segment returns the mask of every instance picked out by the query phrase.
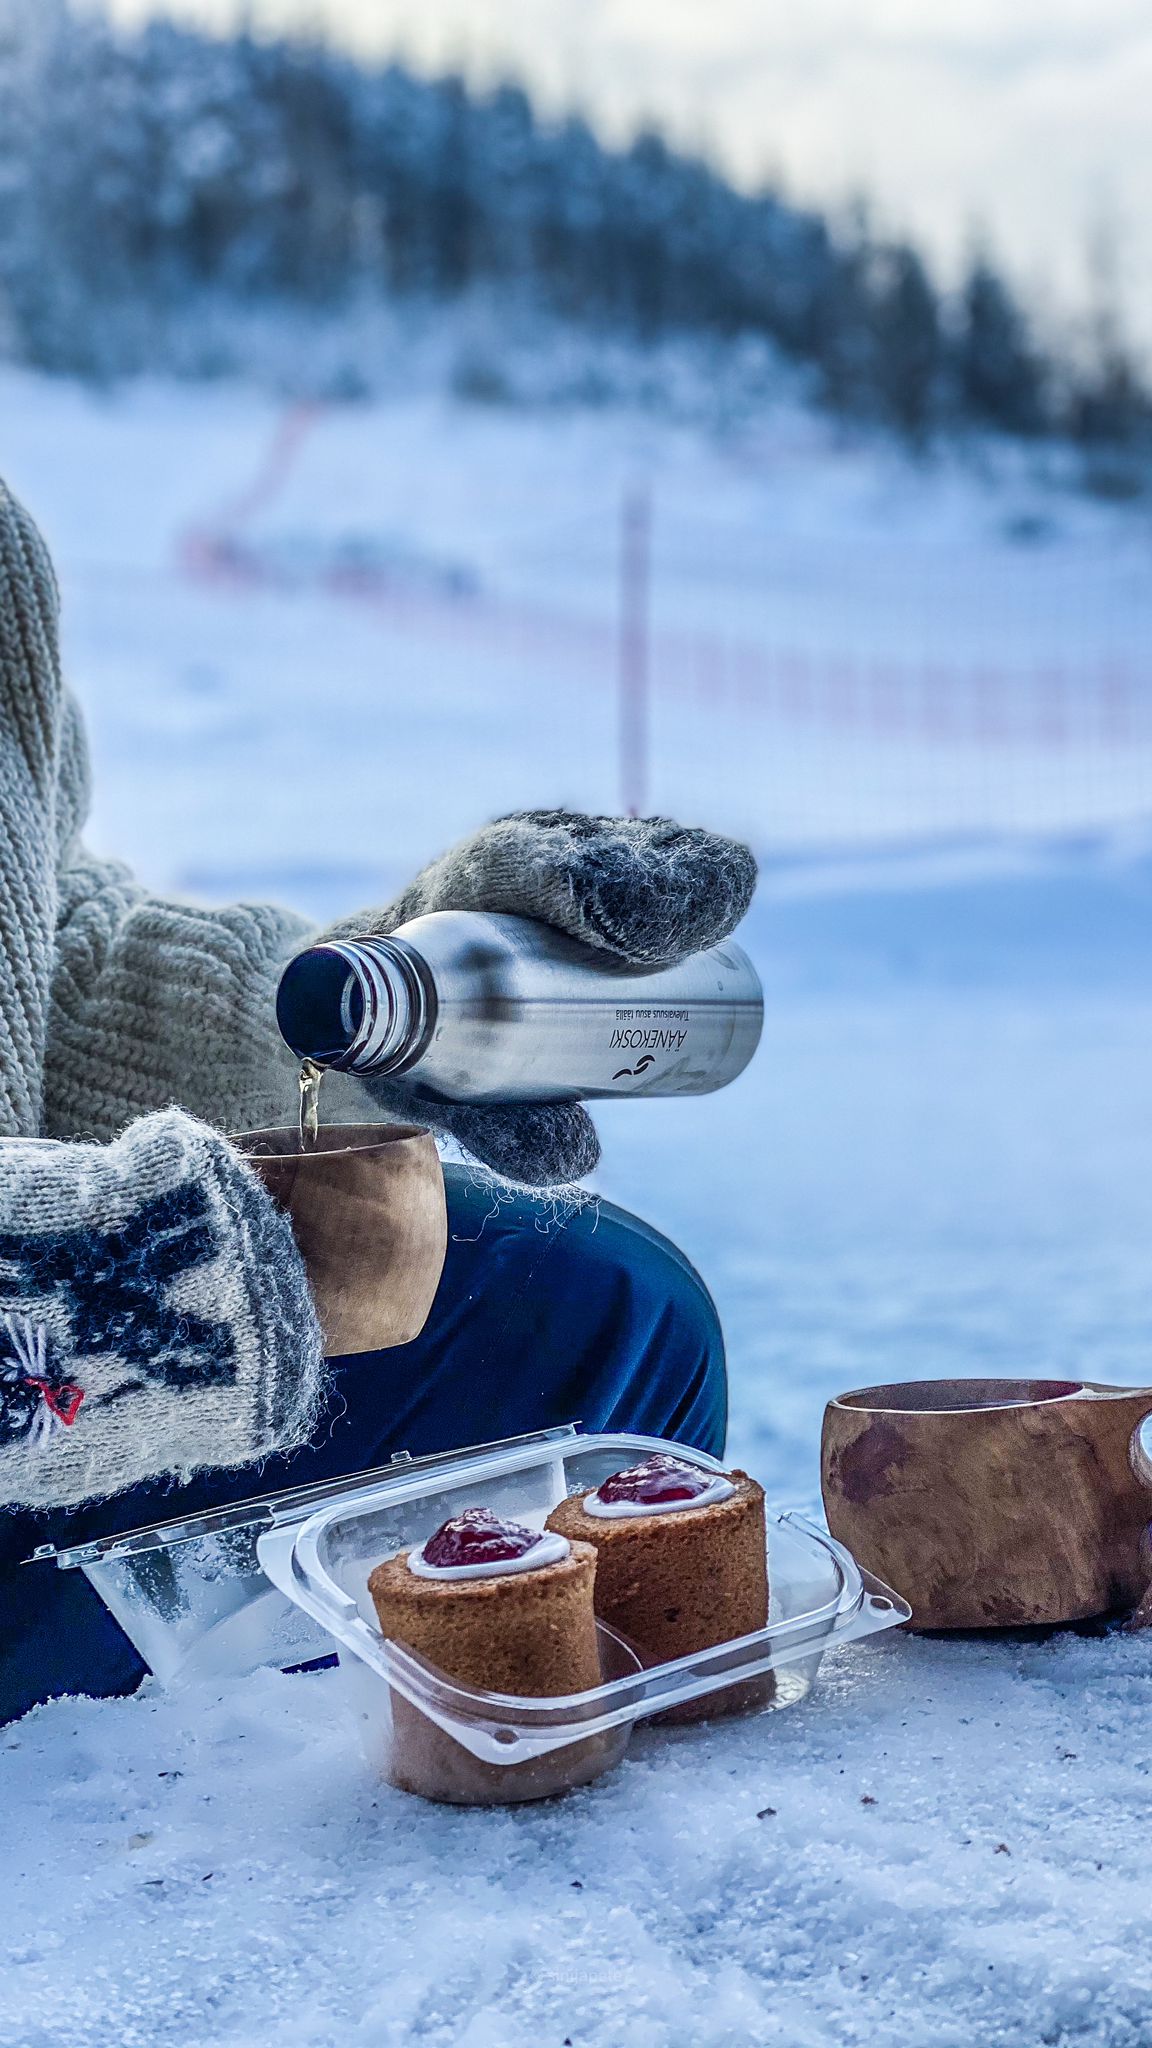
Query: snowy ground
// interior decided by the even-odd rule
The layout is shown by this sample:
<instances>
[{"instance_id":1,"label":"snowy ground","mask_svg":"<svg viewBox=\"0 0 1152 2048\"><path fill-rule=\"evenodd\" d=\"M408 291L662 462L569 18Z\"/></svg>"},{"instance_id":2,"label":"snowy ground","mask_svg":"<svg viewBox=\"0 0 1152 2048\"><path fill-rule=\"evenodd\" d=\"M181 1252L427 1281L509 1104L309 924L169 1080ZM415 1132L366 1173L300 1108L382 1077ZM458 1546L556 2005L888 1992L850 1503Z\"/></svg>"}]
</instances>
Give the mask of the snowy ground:
<instances>
[{"instance_id":1,"label":"snowy ground","mask_svg":"<svg viewBox=\"0 0 1152 2048\"><path fill-rule=\"evenodd\" d=\"M105 1705L61 1702L0 1736L7 1968L0 1983L0 2048L249 2048L426 2042L459 2048L837 2048L842 2045L1146 2048L1152 1999L1147 1872L1152 1647L1142 1638L1068 1636L988 1644L884 1638L831 1662L806 1705L760 1721L639 1739L617 1776L559 1806L494 1815L440 1812L367 1782L320 1674ZM964 1371L1152 1382L1152 923L1151 780L1130 704L1126 741L985 743L858 721L849 731L733 697L709 729L673 689L658 706L655 801L746 828L770 859L749 934L770 994L764 1050L748 1077L718 1099L605 1112L604 1188L676 1234L716 1288L730 1332L734 1452L762 1476L778 1505L814 1505L819 1414L829 1394L868 1381ZM142 392L106 402L9 378L0 385L8 468L59 547L72 667L96 725L101 835L158 883L212 895L268 889L323 911L375 893L495 803L554 798L612 803L609 514L642 430L627 418L552 423L420 404L313 423L254 510L241 503L276 428L272 408L242 392ZM665 530L724 520L742 578L708 577L702 537L666 590L697 638L722 637L743 605L747 638L911 643L932 628L916 604L935 573L946 653L995 631L1014 677L1063 646L1081 678L1122 655L1138 685L1147 536L1103 513L1055 499L1044 544L1006 539L1018 492L949 473L903 480L877 458L811 441L792 461L661 436L648 422L642 451ZM403 593L332 587L333 534L345 529L419 550ZM179 571L181 537L212 522L250 537L263 580L205 581ZM472 623L427 571L462 562L476 580ZM754 563L788 557L776 601L756 610ZM318 810L301 809L310 744ZM820 554L843 575L805 581Z\"/></svg>"}]
</instances>

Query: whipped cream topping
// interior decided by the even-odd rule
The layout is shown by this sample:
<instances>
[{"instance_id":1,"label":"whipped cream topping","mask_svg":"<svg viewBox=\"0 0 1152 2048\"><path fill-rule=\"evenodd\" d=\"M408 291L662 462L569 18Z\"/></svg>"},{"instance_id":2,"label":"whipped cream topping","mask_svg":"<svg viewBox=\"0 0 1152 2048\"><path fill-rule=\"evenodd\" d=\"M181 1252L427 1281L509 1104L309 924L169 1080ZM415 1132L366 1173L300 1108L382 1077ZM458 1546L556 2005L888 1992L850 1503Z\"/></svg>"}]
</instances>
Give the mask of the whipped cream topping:
<instances>
[{"instance_id":1,"label":"whipped cream topping","mask_svg":"<svg viewBox=\"0 0 1152 2048\"><path fill-rule=\"evenodd\" d=\"M535 1542L517 1556L478 1563L438 1566L424 1562L424 1544L410 1551L407 1559L408 1569L419 1578L443 1582L490 1578L537 1569L561 1562L569 1556L571 1547L567 1539L555 1532L543 1531Z\"/></svg>"},{"instance_id":2,"label":"whipped cream topping","mask_svg":"<svg viewBox=\"0 0 1152 2048\"><path fill-rule=\"evenodd\" d=\"M665 1514L707 1507L731 1497L736 1491L733 1481L718 1473L703 1490L687 1498L676 1498L659 1501L602 1501L598 1491L585 1495L582 1505L585 1513L595 1519L625 1519Z\"/></svg>"}]
</instances>

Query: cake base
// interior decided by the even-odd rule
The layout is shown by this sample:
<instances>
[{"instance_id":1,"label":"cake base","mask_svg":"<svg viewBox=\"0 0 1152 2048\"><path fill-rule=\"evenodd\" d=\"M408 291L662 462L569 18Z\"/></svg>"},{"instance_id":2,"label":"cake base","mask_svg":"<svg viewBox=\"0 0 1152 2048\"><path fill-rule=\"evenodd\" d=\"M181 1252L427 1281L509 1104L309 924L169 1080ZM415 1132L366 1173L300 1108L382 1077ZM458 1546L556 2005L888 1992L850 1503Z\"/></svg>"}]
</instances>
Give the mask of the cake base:
<instances>
[{"instance_id":1,"label":"cake base","mask_svg":"<svg viewBox=\"0 0 1152 2048\"><path fill-rule=\"evenodd\" d=\"M766 1627L769 1607L764 1494L758 1483L739 1470L728 1474L736 1489L732 1496L708 1506L612 1519L587 1515L583 1505L586 1494L573 1495L551 1512L546 1526L575 1543L594 1544L597 1554L595 1605L602 1619L632 1642L648 1664L664 1663ZM680 1721L704 1719L751 1711L770 1703L775 1687L770 1673L671 1709L661 1719Z\"/></svg>"},{"instance_id":2,"label":"cake base","mask_svg":"<svg viewBox=\"0 0 1152 2048\"><path fill-rule=\"evenodd\" d=\"M584 1691L601 1684L601 1672L593 1603L596 1554L591 1545L576 1542L567 1558L541 1568L470 1580L429 1580L409 1571L406 1550L376 1566L367 1581L382 1634L426 1659L450 1680L483 1691L520 1697L554 1698ZM497 1804L552 1796L598 1775L615 1758L611 1743L599 1735L546 1757L504 1767L479 1760L392 1688L393 1729L388 1776L399 1787L433 1800L456 1804Z\"/></svg>"},{"instance_id":3,"label":"cake base","mask_svg":"<svg viewBox=\"0 0 1152 2048\"><path fill-rule=\"evenodd\" d=\"M559 1797L600 1777L618 1761L623 1748L619 1730L603 1731L517 1764L501 1765L477 1757L393 1688L391 1692L393 1726L385 1774L396 1788L437 1803L473 1806L509 1805Z\"/></svg>"}]
</instances>

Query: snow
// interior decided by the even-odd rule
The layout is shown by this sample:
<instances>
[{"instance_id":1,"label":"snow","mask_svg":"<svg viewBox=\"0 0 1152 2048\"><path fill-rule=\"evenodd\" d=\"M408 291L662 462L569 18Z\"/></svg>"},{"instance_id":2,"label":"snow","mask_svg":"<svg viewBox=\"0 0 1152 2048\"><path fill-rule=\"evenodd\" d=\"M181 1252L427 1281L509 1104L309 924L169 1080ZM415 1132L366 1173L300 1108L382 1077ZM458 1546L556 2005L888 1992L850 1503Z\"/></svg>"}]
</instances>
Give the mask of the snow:
<instances>
[{"instance_id":1,"label":"snow","mask_svg":"<svg viewBox=\"0 0 1152 2048\"><path fill-rule=\"evenodd\" d=\"M829 1394L874 1380L973 1372L1147 1382L1152 1323L1152 998L1149 762L1140 737L1146 538L1135 521L1050 494L1042 546L1005 537L1027 480L982 481L959 463L917 473L781 416L750 449L624 413L545 416L420 399L320 416L242 532L278 578L229 584L190 573L182 537L224 527L281 430L271 401L240 388L137 387L103 398L9 374L0 381L8 473L45 522L61 561L70 667L95 725L100 836L157 884L215 896L271 890L322 913L402 882L416 861L503 801L612 802L613 521L623 489L653 479L656 628L754 641L912 648L934 630L922 599L930 575L945 652L995 640L1004 674L1062 655L1085 691L1104 657L1130 660L1136 694L1123 746L1093 733L999 745L758 712L738 696L709 723L656 672L654 801L749 830L766 859L762 896L746 930L770 998L763 1052L739 1085L711 1100L604 1110L604 1188L676 1236L718 1293L730 1338L733 1454L762 1476L776 1506L816 1506L819 1415ZM1152 1990L1147 1906L1149 1638L1087 1632L999 1641L881 1638L830 1658L806 1704L760 1720L639 1737L616 1775L558 1805L482 1814L433 1809L369 1780L320 1672L99 1703L60 1701L0 1734L5 1922L0 2048L265 2048L444 2043L456 2048L818 2048L1003 2044L1144 2048ZM372 538L377 562L466 564L477 591L342 592L331 586L334 535Z\"/></svg>"},{"instance_id":2,"label":"snow","mask_svg":"<svg viewBox=\"0 0 1152 2048\"><path fill-rule=\"evenodd\" d=\"M324 1677L259 1675L230 1691L48 1708L9 1732L5 1867L9 1964L0 1998L0 2040L27 2048L160 2048L160 2043L395 2048L412 2041L475 2048L561 2048L562 2043L721 2048L868 2043L870 2048L1068 2042L1137 2048L1148 2038L1146 1726L1152 1679L1144 1640L1067 1638L1006 1648L882 1639L883 1648L844 1654L803 1708L714 1731L642 1736L614 1777L559 1804L486 1814L439 1810L366 1783L326 1702Z\"/></svg>"}]
</instances>

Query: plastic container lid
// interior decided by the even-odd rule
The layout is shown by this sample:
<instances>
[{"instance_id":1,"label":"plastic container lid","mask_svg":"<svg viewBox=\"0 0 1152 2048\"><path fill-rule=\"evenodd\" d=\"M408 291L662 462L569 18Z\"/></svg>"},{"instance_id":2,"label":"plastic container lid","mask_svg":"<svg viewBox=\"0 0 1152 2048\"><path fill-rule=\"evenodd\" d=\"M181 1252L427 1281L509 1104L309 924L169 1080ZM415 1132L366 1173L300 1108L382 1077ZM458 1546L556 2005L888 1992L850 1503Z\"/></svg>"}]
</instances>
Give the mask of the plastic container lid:
<instances>
[{"instance_id":1,"label":"plastic container lid","mask_svg":"<svg viewBox=\"0 0 1152 2048\"><path fill-rule=\"evenodd\" d=\"M261 1534L257 1544L260 1561L269 1578L325 1631L342 1655L354 1658L480 1760L507 1766L612 1729L814 1659L810 1678L825 1650L904 1623L911 1612L895 1593L861 1571L842 1546L792 1513L780 1516L768 1528L773 1609L767 1627L691 1655L612 1678L594 1689L562 1699L501 1696L456 1683L407 1649L381 1637L367 1592L368 1573L380 1559L427 1535L447 1513L469 1504L493 1504L493 1487L502 1487L500 1506L537 1525L565 1494L596 1485L613 1470L657 1449L710 1470L723 1470L718 1460L659 1439L623 1434L587 1436L565 1431L465 1453L365 1485Z\"/></svg>"},{"instance_id":2,"label":"plastic container lid","mask_svg":"<svg viewBox=\"0 0 1152 2048\"><path fill-rule=\"evenodd\" d=\"M771 1609L767 1627L677 1660L645 1667L632 1649L600 1624L603 1682L583 1693L560 1699L501 1696L456 1683L410 1651L381 1637L367 1587L370 1569L466 1505L487 1505L541 1528L552 1506L654 1451L666 1450L710 1472L724 1470L718 1460L663 1440L629 1434L584 1435L571 1425L427 1458L398 1453L387 1465L340 1480L320 1482L69 1546L43 1545L34 1556L64 1569L82 1568L155 1674L165 1682L202 1675L239 1675L266 1663L291 1664L334 1653L379 1764L399 1782L397 1718L408 1717L408 1748L439 1749L429 1768L440 1798L483 1799L538 1797L588 1781L620 1759L635 1721L716 1698L718 1712L737 1702L780 1707L805 1696L827 1650L908 1621L911 1611L898 1596L860 1570L842 1546L792 1513L769 1522Z\"/></svg>"}]
</instances>

